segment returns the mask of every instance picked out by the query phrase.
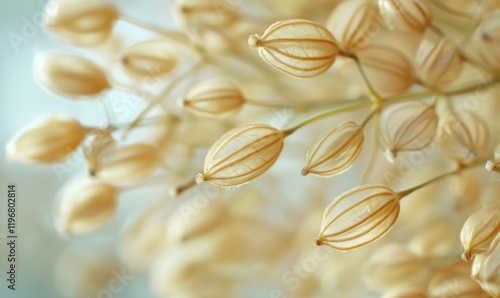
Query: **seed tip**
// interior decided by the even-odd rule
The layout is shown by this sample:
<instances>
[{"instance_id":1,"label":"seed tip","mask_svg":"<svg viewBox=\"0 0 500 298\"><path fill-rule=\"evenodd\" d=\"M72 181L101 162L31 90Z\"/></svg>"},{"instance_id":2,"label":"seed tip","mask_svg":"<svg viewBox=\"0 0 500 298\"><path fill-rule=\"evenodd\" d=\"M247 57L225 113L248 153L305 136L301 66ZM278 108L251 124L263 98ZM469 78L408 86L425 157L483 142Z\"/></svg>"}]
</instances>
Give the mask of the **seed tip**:
<instances>
[{"instance_id":1,"label":"seed tip","mask_svg":"<svg viewBox=\"0 0 500 298\"><path fill-rule=\"evenodd\" d=\"M323 240L319 237L316 237L315 240L314 245L317 246L321 246L323 244Z\"/></svg>"},{"instance_id":2,"label":"seed tip","mask_svg":"<svg viewBox=\"0 0 500 298\"><path fill-rule=\"evenodd\" d=\"M203 184L205 180L205 178L203 174L201 173L200 173L196 175L195 182L199 185Z\"/></svg>"},{"instance_id":3,"label":"seed tip","mask_svg":"<svg viewBox=\"0 0 500 298\"><path fill-rule=\"evenodd\" d=\"M257 48L261 46L260 41L261 43L261 39L259 35L257 34L253 34L255 35L250 35L248 41L249 47L253 49Z\"/></svg>"},{"instance_id":4,"label":"seed tip","mask_svg":"<svg viewBox=\"0 0 500 298\"><path fill-rule=\"evenodd\" d=\"M309 169L306 167L304 167L301 171L301 175L304 176L308 175L309 173Z\"/></svg>"}]
</instances>

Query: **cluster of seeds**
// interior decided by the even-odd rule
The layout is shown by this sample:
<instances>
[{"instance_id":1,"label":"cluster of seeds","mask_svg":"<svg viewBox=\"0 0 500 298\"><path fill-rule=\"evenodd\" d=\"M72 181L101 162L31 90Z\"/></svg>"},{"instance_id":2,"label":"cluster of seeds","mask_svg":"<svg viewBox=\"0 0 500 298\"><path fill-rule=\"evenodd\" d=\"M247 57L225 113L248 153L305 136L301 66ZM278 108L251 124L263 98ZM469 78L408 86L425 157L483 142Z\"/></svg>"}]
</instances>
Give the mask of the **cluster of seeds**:
<instances>
[{"instance_id":1,"label":"cluster of seeds","mask_svg":"<svg viewBox=\"0 0 500 298\"><path fill-rule=\"evenodd\" d=\"M46 5L58 8L47 14L46 29L65 41L94 55L106 50L116 58L105 66L74 54L45 53L37 67L38 80L49 90L68 99L103 101L108 118L105 126L85 125L70 116L54 115L33 123L9 144L8 157L25 163L48 164L62 162L81 149L89 174L64 188L57 202L56 225L63 234L74 235L92 232L112 220L122 193L145 185L167 187L166 193L125 227L119 249L123 262L135 271L151 273L151 289L161 297L265 297L258 291L267 291L266 297L354 297L362 274L365 290L389 298L416 297L500 297L500 213L498 175L500 168L498 111L498 85L500 81L500 2L491 0L377 0L311 1L230 1L176 0L172 5L180 23L179 29L162 28L127 16L114 5L102 0L55 1ZM144 100L144 108L125 124L112 121L114 111L106 105L107 97L117 91L133 93ZM121 23L145 29L158 37L129 44L110 45ZM351 189L333 198L331 187L349 170ZM313 254L317 268L298 273L296 264ZM319 257L319 249L345 251L360 249L342 256ZM286 191L304 196L298 201L281 197ZM153 134L130 136L143 127L153 128ZM259 289L254 296L243 295L257 284ZM201 200L209 201L202 207L188 207ZM282 110L291 115L286 120L280 117ZM212 193L202 193L207 186L212 187ZM301 161L291 151L305 156Z\"/></svg>"}]
</instances>

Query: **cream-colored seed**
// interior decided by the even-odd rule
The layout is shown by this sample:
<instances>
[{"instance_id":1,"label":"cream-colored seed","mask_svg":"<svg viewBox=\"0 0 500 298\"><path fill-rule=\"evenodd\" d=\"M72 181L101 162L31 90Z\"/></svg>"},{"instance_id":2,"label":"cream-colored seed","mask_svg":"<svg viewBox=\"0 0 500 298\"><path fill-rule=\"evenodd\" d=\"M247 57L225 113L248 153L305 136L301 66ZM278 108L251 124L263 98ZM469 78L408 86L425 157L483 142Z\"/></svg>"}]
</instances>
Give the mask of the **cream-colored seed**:
<instances>
[{"instance_id":1,"label":"cream-colored seed","mask_svg":"<svg viewBox=\"0 0 500 298\"><path fill-rule=\"evenodd\" d=\"M423 38L417 51L416 62L416 72L419 79L423 81L424 84L432 88L439 88L451 84L458 79L462 72L464 62L458 47L451 41L444 37L438 37L429 33L429 36Z\"/></svg>"},{"instance_id":2,"label":"cream-colored seed","mask_svg":"<svg viewBox=\"0 0 500 298\"><path fill-rule=\"evenodd\" d=\"M317 176L324 177L330 177L341 173L348 169L354 162L361 151L364 141L364 137L363 128L358 124L352 121L348 121L341 124L332 130L321 136L309 145L306 152L306 165L302 171L302 175L306 175L310 173Z\"/></svg>"},{"instance_id":3,"label":"cream-colored seed","mask_svg":"<svg viewBox=\"0 0 500 298\"><path fill-rule=\"evenodd\" d=\"M192 114L204 117L216 117L225 116L240 109L244 103L244 97L237 85L230 81L226 80L210 80L198 84L191 88L182 103L185 109Z\"/></svg>"},{"instance_id":4,"label":"cream-colored seed","mask_svg":"<svg viewBox=\"0 0 500 298\"><path fill-rule=\"evenodd\" d=\"M59 162L63 160L75 152L85 138L87 129L81 125L78 121L72 118L63 116L49 116L30 125L15 139L9 145L7 149L7 154L8 158L16 160L20 162L27 163L43 164Z\"/></svg>"},{"instance_id":5,"label":"cream-colored seed","mask_svg":"<svg viewBox=\"0 0 500 298\"><path fill-rule=\"evenodd\" d=\"M101 161L98 166L95 175L105 181L114 184L126 184L132 182L136 182L146 178L151 175L158 166L159 162L159 157L157 153L156 148L151 145L145 144L134 144L113 149L106 151L105 155L101 157Z\"/></svg>"},{"instance_id":6,"label":"cream-colored seed","mask_svg":"<svg viewBox=\"0 0 500 298\"><path fill-rule=\"evenodd\" d=\"M403 287L399 288L396 288L389 291L385 293L384 294L381 298L428 298L426 290L417 288L418 287Z\"/></svg>"},{"instance_id":7,"label":"cream-colored seed","mask_svg":"<svg viewBox=\"0 0 500 298\"><path fill-rule=\"evenodd\" d=\"M158 78L170 74L177 64L177 58L174 53L168 40L164 39L156 39L135 44L125 49L121 58L121 63L127 74L136 79L141 79Z\"/></svg>"},{"instance_id":8,"label":"cream-colored seed","mask_svg":"<svg viewBox=\"0 0 500 298\"><path fill-rule=\"evenodd\" d=\"M101 93L111 88L105 73L99 66L87 59L76 56L64 54L52 54L44 56L37 73L41 82L52 91L68 98L76 99L83 98L92 98Z\"/></svg>"},{"instance_id":9,"label":"cream-colored seed","mask_svg":"<svg viewBox=\"0 0 500 298\"><path fill-rule=\"evenodd\" d=\"M471 264L460 261L440 269L435 272L428 285L428 298L453 298L457 297L472 298L489 298L489 295L482 290L479 284L470 278L471 268Z\"/></svg>"},{"instance_id":10,"label":"cream-colored seed","mask_svg":"<svg viewBox=\"0 0 500 298\"><path fill-rule=\"evenodd\" d=\"M340 44L344 50L352 52L356 51L366 46L371 40L373 38L380 33L380 19L376 5L371 1L361 0L342 1L332 12L328 19L326 27L333 35Z\"/></svg>"},{"instance_id":11,"label":"cream-colored seed","mask_svg":"<svg viewBox=\"0 0 500 298\"><path fill-rule=\"evenodd\" d=\"M499 284L500 280L500 260L498 259L500 255L499 253L500 247L500 237L498 233L494 237L487 249L482 253L480 258L474 260L473 268L472 272L472 276L481 281Z\"/></svg>"},{"instance_id":12,"label":"cream-colored seed","mask_svg":"<svg viewBox=\"0 0 500 298\"><path fill-rule=\"evenodd\" d=\"M460 244L456 236L458 234L458 230L451 220L443 218L437 218L439 219L430 220L416 232L407 245L411 251L423 258L441 257L456 254Z\"/></svg>"},{"instance_id":13,"label":"cream-colored seed","mask_svg":"<svg viewBox=\"0 0 500 298\"><path fill-rule=\"evenodd\" d=\"M78 235L92 231L102 226L112 218L117 208L117 202L118 190L113 186L97 180L83 180L70 186L61 193L56 213L56 223L59 230L66 235Z\"/></svg>"},{"instance_id":14,"label":"cream-colored seed","mask_svg":"<svg viewBox=\"0 0 500 298\"><path fill-rule=\"evenodd\" d=\"M92 46L103 42L109 37L113 29L114 23L119 16L119 12L113 4L102 0L73 0L67 1L52 0L46 4L46 27L50 30L58 34L69 42L77 45L86 46Z\"/></svg>"},{"instance_id":15,"label":"cream-colored seed","mask_svg":"<svg viewBox=\"0 0 500 298\"><path fill-rule=\"evenodd\" d=\"M487 148L489 140L489 130L486 123L474 113L459 112L461 113L450 113L440 120L437 132L436 138L443 152L449 157L456 160L461 163L468 163L478 158Z\"/></svg>"},{"instance_id":16,"label":"cream-colored seed","mask_svg":"<svg viewBox=\"0 0 500 298\"><path fill-rule=\"evenodd\" d=\"M485 67L495 72L500 71L500 55L498 48L500 45L500 10L495 10L483 17L480 24L476 29L473 35L472 42L474 50L474 55L476 55Z\"/></svg>"},{"instance_id":17,"label":"cream-colored seed","mask_svg":"<svg viewBox=\"0 0 500 298\"><path fill-rule=\"evenodd\" d=\"M412 252L406 247L401 244L395 243L391 243L381 247L375 251L367 262L364 270L364 281L368 289L373 292L380 293L401 287L414 287L421 288L425 286L429 279L431 270L426 265L417 255ZM407 273L412 271L412 275Z\"/></svg>"},{"instance_id":18,"label":"cream-colored seed","mask_svg":"<svg viewBox=\"0 0 500 298\"><path fill-rule=\"evenodd\" d=\"M295 77L304 78L317 76L329 69L334 62L340 50L332 34L324 27L311 21L298 19L292 19L277 22L273 24L266 30L262 36L256 34L249 37L248 43L251 48L257 48L261 57L269 64L275 68L287 74Z\"/></svg>"},{"instance_id":19,"label":"cream-colored seed","mask_svg":"<svg viewBox=\"0 0 500 298\"><path fill-rule=\"evenodd\" d=\"M216 185L226 187L238 186L248 182L258 177L268 170L277 160L281 152L284 145L284 134L279 130L269 125L261 124L250 124L241 126L233 129L228 132L213 144L205 159L204 172L197 175L196 180L198 184L208 181Z\"/></svg>"},{"instance_id":20,"label":"cream-colored seed","mask_svg":"<svg viewBox=\"0 0 500 298\"><path fill-rule=\"evenodd\" d=\"M392 105L383 111L380 128L381 134L381 141L379 144L386 153L387 158L392 161L396 158L399 152L414 151L418 151L422 150L432 142L436 133L438 118L434 106L419 102L411 102Z\"/></svg>"},{"instance_id":21,"label":"cream-colored seed","mask_svg":"<svg viewBox=\"0 0 500 298\"><path fill-rule=\"evenodd\" d=\"M399 204L400 196L389 187L382 185L362 185L351 190L335 198L325 211L320 231L315 243L317 245L326 245L338 250L351 250L368 244L382 237L394 224L399 214Z\"/></svg>"},{"instance_id":22,"label":"cream-colored seed","mask_svg":"<svg viewBox=\"0 0 500 298\"><path fill-rule=\"evenodd\" d=\"M424 0L378 0L378 5L380 13L385 23L391 30L408 31L416 31L420 32L426 29L431 22L432 18L432 12L428 3Z\"/></svg>"},{"instance_id":23,"label":"cream-colored seed","mask_svg":"<svg viewBox=\"0 0 500 298\"><path fill-rule=\"evenodd\" d=\"M483 208L473 213L466 221L463 226L460 234L460 238L464 251L462 258L467 261L471 259L474 255L487 249L491 242L500 231L500 209L494 208Z\"/></svg>"},{"instance_id":24,"label":"cream-colored seed","mask_svg":"<svg viewBox=\"0 0 500 298\"><path fill-rule=\"evenodd\" d=\"M391 47L381 46L370 46L358 52L359 58L369 81L380 95L386 97L401 94L407 91L416 81L416 79L412 65L406 56L396 49Z\"/></svg>"}]
</instances>

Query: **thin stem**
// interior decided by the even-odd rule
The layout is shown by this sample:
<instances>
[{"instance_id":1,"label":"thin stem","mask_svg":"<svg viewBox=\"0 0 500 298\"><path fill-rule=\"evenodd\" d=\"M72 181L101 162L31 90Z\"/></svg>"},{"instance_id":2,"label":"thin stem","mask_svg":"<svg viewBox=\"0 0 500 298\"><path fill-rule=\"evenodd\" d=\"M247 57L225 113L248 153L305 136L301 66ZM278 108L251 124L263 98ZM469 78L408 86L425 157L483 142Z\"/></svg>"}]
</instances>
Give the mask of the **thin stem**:
<instances>
[{"instance_id":1,"label":"thin stem","mask_svg":"<svg viewBox=\"0 0 500 298\"><path fill-rule=\"evenodd\" d=\"M202 67L202 63L198 63L191 69L185 73L181 76L174 78L165 90L158 96L153 99L145 109L141 111L137 117L133 120L128 128L123 132L122 138L123 140L126 136L137 124L150 110L164 99L175 87L179 85L178 82L182 81Z\"/></svg>"},{"instance_id":2,"label":"thin stem","mask_svg":"<svg viewBox=\"0 0 500 298\"><path fill-rule=\"evenodd\" d=\"M184 192L196 186L197 186L196 181L193 179L191 179L191 180L181 185L176 187L173 191L173 195L175 196L179 196L180 195Z\"/></svg>"},{"instance_id":3,"label":"thin stem","mask_svg":"<svg viewBox=\"0 0 500 298\"><path fill-rule=\"evenodd\" d=\"M456 16L469 19L473 19L473 14L456 10L447 6L436 0L431 0L432 4L434 5L441 10L453 15Z\"/></svg>"},{"instance_id":4,"label":"thin stem","mask_svg":"<svg viewBox=\"0 0 500 298\"><path fill-rule=\"evenodd\" d=\"M483 166L486 162L486 160L480 160L473 163L468 164L464 165L460 165L454 170L450 172L442 174L421 184L415 186L403 191L399 192L398 194L400 198L403 198L409 195L415 191L425 187L433 183L437 182L450 176L452 176L462 172L464 170L480 166Z\"/></svg>"},{"instance_id":5,"label":"thin stem","mask_svg":"<svg viewBox=\"0 0 500 298\"><path fill-rule=\"evenodd\" d=\"M339 108L323 112L309 118L300 123L299 123L292 127L287 129L283 130L284 135L287 136L293 133L297 130L309 124L324 118L347 112L359 110L374 105L370 102L363 102L358 104L357 104Z\"/></svg>"},{"instance_id":6,"label":"thin stem","mask_svg":"<svg viewBox=\"0 0 500 298\"><path fill-rule=\"evenodd\" d=\"M136 127L152 125L165 123L166 121L170 119L173 115L168 115L168 117L165 115L161 116L142 119L140 122L136 123ZM121 123L113 124L112 126L117 130L123 129L127 129L131 124L130 122L124 122L126 123Z\"/></svg>"},{"instance_id":7,"label":"thin stem","mask_svg":"<svg viewBox=\"0 0 500 298\"><path fill-rule=\"evenodd\" d=\"M378 104L382 102L383 100L380 95L376 92L373 86L369 80L358 56L356 54L349 52L342 52L342 56L343 55L354 60L362 77L365 84L374 102Z\"/></svg>"},{"instance_id":8,"label":"thin stem","mask_svg":"<svg viewBox=\"0 0 500 298\"><path fill-rule=\"evenodd\" d=\"M454 90L442 91L438 93L438 95L447 96L461 95L476 91L480 91L495 85L499 83L500 77L494 77L493 79L487 82L480 83L470 86ZM436 95L436 93L428 92L418 92L420 93L415 93L402 95L386 99L383 103L384 105L393 103L398 102L415 100L422 99L429 96Z\"/></svg>"},{"instance_id":9,"label":"thin stem","mask_svg":"<svg viewBox=\"0 0 500 298\"><path fill-rule=\"evenodd\" d=\"M375 120L373 124L372 144L372 148L369 163L363 175L362 180L362 184L366 184L367 181L376 164L377 158L378 146L377 142L379 135L380 111L376 113Z\"/></svg>"},{"instance_id":10,"label":"thin stem","mask_svg":"<svg viewBox=\"0 0 500 298\"><path fill-rule=\"evenodd\" d=\"M190 43L189 39L186 35L181 33L177 31L168 30L164 28L155 25L142 22L135 19L131 17L124 15L119 15L119 19L126 22L134 25L149 31L156 33L181 44L186 45Z\"/></svg>"},{"instance_id":11,"label":"thin stem","mask_svg":"<svg viewBox=\"0 0 500 298\"><path fill-rule=\"evenodd\" d=\"M298 106L296 103L290 102L281 102L270 100L255 99L251 99L245 98L245 103L248 104L257 106L261 107L278 108L294 108Z\"/></svg>"}]
</instances>

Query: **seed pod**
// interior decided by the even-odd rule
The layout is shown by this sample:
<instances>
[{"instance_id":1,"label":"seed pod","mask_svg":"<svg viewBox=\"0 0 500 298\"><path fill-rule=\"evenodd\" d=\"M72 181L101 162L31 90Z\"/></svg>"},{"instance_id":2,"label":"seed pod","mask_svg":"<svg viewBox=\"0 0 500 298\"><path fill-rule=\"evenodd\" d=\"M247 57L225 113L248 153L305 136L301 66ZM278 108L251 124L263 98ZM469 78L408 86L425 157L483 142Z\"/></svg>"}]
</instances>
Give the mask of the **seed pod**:
<instances>
[{"instance_id":1,"label":"seed pod","mask_svg":"<svg viewBox=\"0 0 500 298\"><path fill-rule=\"evenodd\" d=\"M175 11L182 25L186 28L200 29L207 28L215 28L222 29L236 22L239 18L239 14L233 5L231 5L232 0L219 0L216 2L211 3L204 0L174 0Z\"/></svg>"},{"instance_id":2,"label":"seed pod","mask_svg":"<svg viewBox=\"0 0 500 298\"><path fill-rule=\"evenodd\" d=\"M420 32L424 31L431 22L432 18L432 12L428 3L422 0L378 0L378 5L380 13L385 23L391 30L410 31L416 31Z\"/></svg>"},{"instance_id":3,"label":"seed pod","mask_svg":"<svg viewBox=\"0 0 500 298\"><path fill-rule=\"evenodd\" d=\"M474 113L450 113L441 120L438 127L436 138L442 150L445 154L461 163L468 163L474 160L485 151L489 140L489 131L486 123Z\"/></svg>"},{"instance_id":4,"label":"seed pod","mask_svg":"<svg viewBox=\"0 0 500 298\"><path fill-rule=\"evenodd\" d=\"M458 229L451 221L443 218L439 218L428 221L411 239L408 244L409 249L419 256L423 258L441 257L451 255L456 255L457 249L459 246L459 242L456 236Z\"/></svg>"},{"instance_id":5,"label":"seed pod","mask_svg":"<svg viewBox=\"0 0 500 298\"><path fill-rule=\"evenodd\" d=\"M496 208L483 208L473 213L466 221L463 226L460 234L460 238L464 251L462 258L466 261L470 260L474 255L487 249L493 239L500 231L500 210Z\"/></svg>"},{"instance_id":6,"label":"seed pod","mask_svg":"<svg viewBox=\"0 0 500 298\"><path fill-rule=\"evenodd\" d=\"M447 39L442 37L431 36L422 40L417 51L416 60L416 69L417 75L428 87L437 88L453 83L461 74L463 67L463 59L457 46Z\"/></svg>"},{"instance_id":7,"label":"seed pod","mask_svg":"<svg viewBox=\"0 0 500 298\"><path fill-rule=\"evenodd\" d=\"M462 261L459 261L441 269L437 270L431 279L428 286L428 297L433 298L490 298L481 288L479 284L472 279L470 277L471 268L470 263L466 263Z\"/></svg>"},{"instance_id":8,"label":"seed pod","mask_svg":"<svg viewBox=\"0 0 500 298\"><path fill-rule=\"evenodd\" d=\"M251 48L257 48L261 57L269 64L275 68L291 76L302 78L314 77L326 71L334 62L340 50L332 34L324 27L316 23L306 20L294 19L277 22L271 25L265 32L262 37L256 34L249 37L248 43Z\"/></svg>"},{"instance_id":9,"label":"seed pod","mask_svg":"<svg viewBox=\"0 0 500 298\"><path fill-rule=\"evenodd\" d=\"M479 280L498 284L500 281L500 259L499 261L500 253L500 234L496 233L493 238L489 244L488 248L484 251L478 259L474 258L473 272L472 276Z\"/></svg>"},{"instance_id":10,"label":"seed pod","mask_svg":"<svg viewBox=\"0 0 500 298\"><path fill-rule=\"evenodd\" d=\"M204 117L211 117L224 116L239 109L244 103L244 96L238 87L232 82L225 80L212 80L200 83L191 88L186 97L182 103L186 110L193 114Z\"/></svg>"},{"instance_id":11,"label":"seed pod","mask_svg":"<svg viewBox=\"0 0 500 298\"><path fill-rule=\"evenodd\" d=\"M320 246L324 244L338 250L349 250L357 248L370 243L382 237L394 224L399 214L400 205L399 204L400 196L389 187L382 185L362 185L351 190L337 197L326 209L324 214L320 233L316 240L315 244Z\"/></svg>"},{"instance_id":12,"label":"seed pod","mask_svg":"<svg viewBox=\"0 0 500 298\"><path fill-rule=\"evenodd\" d=\"M324 177L330 177L342 173L350 167L356 159L361 151L364 140L363 127L352 121L346 121L327 133L323 135L310 144L306 153L306 165L302 170L302 175L306 175L310 173L317 176Z\"/></svg>"},{"instance_id":13,"label":"seed pod","mask_svg":"<svg viewBox=\"0 0 500 298\"><path fill-rule=\"evenodd\" d=\"M471 271L471 277L477 281L485 291L493 297L499 297L500 293L500 285L499 287L500 279L500 260L498 259L500 254L500 238L497 234L486 251L483 252L474 256L474 259Z\"/></svg>"},{"instance_id":14,"label":"seed pod","mask_svg":"<svg viewBox=\"0 0 500 298\"><path fill-rule=\"evenodd\" d=\"M117 200L118 190L112 186L96 180L84 180L72 185L63 191L60 197L57 209L56 222L58 229L63 233L67 235L76 235L86 233L94 230L102 226L111 219L115 212L117 207Z\"/></svg>"},{"instance_id":15,"label":"seed pod","mask_svg":"<svg viewBox=\"0 0 500 298\"><path fill-rule=\"evenodd\" d=\"M216 185L226 187L238 186L246 183L256 178L264 173L275 163L279 156L284 145L284 134L279 130L271 126L263 124L251 124L241 126L233 129L228 132L213 144L205 159L204 172L196 176L196 181L199 185L206 180Z\"/></svg>"},{"instance_id":16,"label":"seed pod","mask_svg":"<svg viewBox=\"0 0 500 298\"><path fill-rule=\"evenodd\" d=\"M62 54L52 54L44 57L39 68L38 75L41 82L52 91L69 98L76 99L84 97L91 97L95 96L111 87L107 79L105 74L101 68L89 60L77 56Z\"/></svg>"},{"instance_id":17,"label":"seed pod","mask_svg":"<svg viewBox=\"0 0 500 298\"><path fill-rule=\"evenodd\" d=\"M53 0L46 4L46 27L50 30L58 34L69 42L77 45L86 46L90 46L98 44L106 40L112 32L114 23L119 16L119 12L113 4L100 0L77 0L65 1Z\"/></svg>"},{"instance_id":18,"label":"seed pod","mask_svg":"<svg viewBox=\"0 0 500 298\"><path fill-rule=\"evenodd\" d=\"M389 291L385 293L384 294L381 298L428 298L426 291L427 290L417 288L415 287L399 287L401 288L396 288Z\"/></svg>"},{"instance_id":19,"label":"seed pod","mask_svg":"<svg viewBox=\"0 0 500 298\"><path fill-rule=\"evenodd\" d=\"M426 264L406 247L398 243L390 243L379 248L373 253L367 262L364 270L364 281L368 289L372 292L381 293L399 287L414 287L421 288L425 286L430 276L430 271ZM413 274L406 274L410 272Z\"/></svg>"},{"instance_id":20,"label":"seed pod","mask_svg":"<svg viewBox=\"0 0 500 298\"><path fill-rule=\"evenodd\" d=\"M145 144L135 144L131 145L120 147L105 152L105 156L101 156L101 161L98 166L96 172L96 176L105 181L114 184L124 184L141 180L148 177L157 167L159 163L159 158L156 150L153 146Z\"/></svg>"},{"instance_id":21,"label":"seed pod","mask_svg":"<svg viewBox=\"0 0 500 298\"><path fill-rule=\"evenodd\" d=\"M380 17L376 6L373 2L365 0L351 0L341 2L332 12L329 17L326 26L340 44L344 50L352 52L356 51L366 46L369 41L380 32Z\"/></svg>"},{"instance_id":22,"label":"seed pod","mask_svg":"<svg viewBox=\"0 0 500 298\"><path fill-rule=\"evenodd\" d=\"M135 44L125 49L122 55L121 62L122 65L127 74L134 78L139 79L157 78L169 74L175 67L177 62L177 58L174 54L168 41L163 39L156 39Z\"/></svg>"},{"instance_id":23,"label":"seed pod","mask_svg":"<svg viewBox=\"0 0 500 298\"><path fill-rule=\"evenodd\" d=\"M497 145L494 152L494 159L492 160L488 160L486 164L485 165L485 169L492 175L495 180L499 180L500 174L500 145Z\"/></svg>"},{"instance_id":24,"label":"seed pod","mask_svg":"<svg viewBox=\"0 0 500 298\"><path fill-rule=\"evenodd\" d=\"M483 17L480 24L475 31L473 35L471 44L474 46L474 53L485 66L490 69L497 72L500 71L500 54L498 50L500 43L500 10L496 10Z\"/></svg>"},{"instance_id":25,"label":"seed pod","mask_svg":"<svg viewBox=\"0 0 500 298\"><path fill-rule=\"evenodd\" d=\"M359 52L359 58L368 79L375 89L381 96L385 97L397 95L406 92L416 81L412 65L406 56L399 51L391 47L377 46L371 46L360 51Z\"/></svg>"},{"instance_id":26,"label":"seed pod","mask_svg":"<svg viewBox=\"0 0 500 298\"><path fill-rule=\"evenodd\" d=\"M61 116L50 116L34 123L28 126L7 148L7 156L12 159L25 163L46 164L61 161L73 153L80 145L85 138L86 130L78 121L72 118Z\"/></svg>"},{"instance_id":27,"label":"seed pod","mask_svg":"<svg viewBox=\"0 0 500 298\"><path fill-rule=\"evenodd\" d=\"M429 145L434 138L436 132L438 121L434 106L419 102L409 102L407 103L395 104L384 110L380 127L381 135L381 148L385 150L387 158L392 162L396 157L399 152L412 151L420 151Z\"/></svg>"}]
</instances>

